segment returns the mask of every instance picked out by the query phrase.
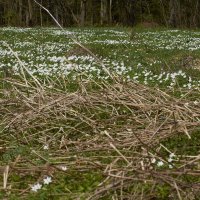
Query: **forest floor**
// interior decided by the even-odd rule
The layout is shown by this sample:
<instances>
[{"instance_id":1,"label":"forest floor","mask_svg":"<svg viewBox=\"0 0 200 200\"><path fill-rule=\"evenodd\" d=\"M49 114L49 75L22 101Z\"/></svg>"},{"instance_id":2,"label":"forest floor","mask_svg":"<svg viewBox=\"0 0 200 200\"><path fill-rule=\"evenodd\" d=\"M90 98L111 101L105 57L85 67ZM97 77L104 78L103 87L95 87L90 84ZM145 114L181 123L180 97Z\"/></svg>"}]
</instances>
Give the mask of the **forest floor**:
<instances>
[{"instance_id":1,"label":"forest floor","mask_svg":"<svg viewBox=\"0 0 200 200\"><path fill-rule=\"evenodd\" d=\"M0 199L92 199L111 199L115 200L136 199L180 199L196 200L200 198L200 31L196 30L142 29L137 27L133 30L126 28L70 28L63 31L54 28L34 29L9 28L0 28ZM71 38L75 39L85 46L89 51L85 50L75 43Z\"/></svg>"}]
</instances>

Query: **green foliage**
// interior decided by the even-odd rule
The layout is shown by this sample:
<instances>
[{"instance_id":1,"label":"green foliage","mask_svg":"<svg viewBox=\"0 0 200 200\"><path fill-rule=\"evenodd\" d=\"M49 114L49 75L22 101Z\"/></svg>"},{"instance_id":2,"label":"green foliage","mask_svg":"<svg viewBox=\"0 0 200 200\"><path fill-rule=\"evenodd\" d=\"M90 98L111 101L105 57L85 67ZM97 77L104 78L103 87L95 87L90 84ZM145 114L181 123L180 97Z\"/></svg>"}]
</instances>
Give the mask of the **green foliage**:
<instances>
[{"instance_id":1,"label":"green foliage","mask_svg":"<svg viewBox=\"0 0 200 200\"><path fill-rule=\"evenodd\" d=\"M199 142L200 140L200 131L198 126L196 131L192 133L191 138L192 139L188 139L188 137L185 133L181 133L176 136L175 136L172 138L170 138L164 142L163 143L166 147L177 154L182 155L187 155L196 156L200 150Z\"/></svg>"}]
</instances>

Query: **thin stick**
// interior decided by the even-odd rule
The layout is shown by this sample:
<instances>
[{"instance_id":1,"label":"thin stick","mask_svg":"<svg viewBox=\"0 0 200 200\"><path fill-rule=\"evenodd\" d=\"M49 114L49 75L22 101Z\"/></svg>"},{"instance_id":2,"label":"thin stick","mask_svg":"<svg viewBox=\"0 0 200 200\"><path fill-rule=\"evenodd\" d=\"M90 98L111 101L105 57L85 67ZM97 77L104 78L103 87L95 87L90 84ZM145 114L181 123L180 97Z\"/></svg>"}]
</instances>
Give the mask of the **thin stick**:
<instances>
[{"instance_id":1,"label":"thin stick","mask_svg":"<svg viewBox=\"0 0 200 200\"><path fill-rule=\"evenodd\" d=\"M110 142L110 146L123 158L127 163L129 166L131 164L121 152L111 143Z\"/></svg>"},{"instance_id":2,"label":"thin stick","mask_svg":"<svg viewBox=\"0 0 200 200\"><path fill-rule=\"evenodd\" d=\"M91 51L83 45L77 40L76 41L75 37L72 36L74 34L70 34L72 35L68 36L71 40L72 39L73 42L75 43L87 52L94 58L95 58L97 62L101 65L103 70L113 79L114 78L109 71L105 66L101 60ZM35 0L34 1L34 2L47 12L58 26L60 29L64 31L64 29L61 25L51 13L50 11L38 2Z\"/></svg>"},{"instance_id":3,"label":"thin stick","mask_svg":"<svg viewBox=\"0 0 200 200\"><path fill-rule=\"evenodd\" d=\"M11 48L9 44L5 42L2 43L4 43L7 48L8 46L8 48L16 58L17 59L19 63L22 68L22 72L27 86L28 84L28 83L25 76L23 68L24 70L25 68L25 70L33 79L38 85L38 87L39 85L41 89L42 87L40 83L36 78L36 77L31 74L31 72L29 72L29 71L20 59L15 51Z\"/></svg>"},{"instance_id":4,"label":"thin stick","mask_svg":"<svg viewBox=\"0 0 200 200\"><path fill-rule=\"evenodd\" d=\"M9 166L8 164L5 168L3 175L3 188L6 189L7 187L7 183L9 170Z\"/></svg>"}]
</instances>

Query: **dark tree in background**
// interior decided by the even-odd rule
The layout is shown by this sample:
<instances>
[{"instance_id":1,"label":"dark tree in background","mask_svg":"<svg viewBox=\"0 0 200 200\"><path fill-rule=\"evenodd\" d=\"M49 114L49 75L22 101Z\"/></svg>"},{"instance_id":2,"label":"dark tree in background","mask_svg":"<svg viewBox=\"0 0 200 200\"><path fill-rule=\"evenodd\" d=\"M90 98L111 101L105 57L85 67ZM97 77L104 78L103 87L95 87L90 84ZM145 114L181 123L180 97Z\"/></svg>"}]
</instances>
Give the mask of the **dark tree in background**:
<instances>
[{"instance_id":1,"label":"dark tree in background","mask_svg":"<svg viewBox=\"0 0 200 200\"><path fill-rule=\"evenodd\" d=\"M118 24L126 26L132 26L140 23L151 23L158 24L170 27L200 27L200 0L39 0L37 1L46 7L64 27L71 26L105 25L114 25ZM37 26L50 26L54 25L52 20L49 15L37 5L35 4L33 0L0 0L0 26L20 26L24 27Z\"/></svg>"}]
</instances>

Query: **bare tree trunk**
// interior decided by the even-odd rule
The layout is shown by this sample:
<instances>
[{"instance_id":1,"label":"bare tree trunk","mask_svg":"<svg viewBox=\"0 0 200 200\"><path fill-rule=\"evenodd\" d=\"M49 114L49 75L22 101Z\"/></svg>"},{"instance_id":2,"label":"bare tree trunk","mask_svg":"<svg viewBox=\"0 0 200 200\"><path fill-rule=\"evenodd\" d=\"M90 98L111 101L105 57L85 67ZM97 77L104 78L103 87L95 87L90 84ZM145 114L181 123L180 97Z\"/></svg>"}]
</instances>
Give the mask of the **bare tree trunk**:
<instances>
[{"instance_id":1,"label":"bare tree trunk","mask_svg":"<svg viewBox=\"0 0 200 200\"><path fill-rule=\"evenodd\" d=\"M79 25L79 21L73 11L69 6L68 8L70 11L72 15L72 17L75 23L76 21L77 25Z\"/></svg>"},{"instance_id":2,"label":"bare tree trunk","mask_svg":"<svg viewBox=\"0 0 200 200\"><path fill-rule=\"evenodd\" d=\"M112 0L110 0L109 11L109 21L111 25L112 23Z\"/></svg>"},{"instance_id":3,"label":"bare tree trunk","mask_svg":"<svg viewBox=\"0 0 200 200\"><path fill-rule=\"evenodd\" d=\"M103 0L101 0L101 4L100 13L100 23L102 26L103 22Z\"/></svg>"},{"instance_id":4,"label":"bare tree trunk","mask_svg":"<svg viewBox=\"0 0 200 200\"><path fill-rule=\"evenodd\" d=\"M21 27L23 24L22 10L22 0L19 0L19 18L20 22L19 23Z\"/></svg>"},{"instance_id":5,"label":"bare tree trunk","mask_svg":"<svg viewBox=\"0 0 200 200\"><path fill-rule=\"evenodd\" d=\"M43 21L42 8L40 6L40 22L41 28L43 25ZM41 2L41 6L43 2L41 1L43 0L41 0L40 4Z\"/></svg>"},{"instance_id":6,"label":"bare tree trunk","mask_svg":"<svg viewBox=\"0 0 200 200\"><path fill-rule=\"evenodd\" d=\"M26 16L26 21L25 22L27 23L25 23L28 28L29 24L29 11L27 9L25 14Z\"/></svg>"},{"instance_id":7,"label":"bare tree trunk","mask_svg":"<svg viewBox=\"0 0 200 200\"><path fill-rule=\"evenodd\" d=\"M91 0L90 3L91 16L90 21L92 26L94 23L94 5L93 0Z\"/></svg>"},{"instance_id":8,"label":"bare tree trunk","mask_svg":"<svg viewBox=\"0 0 200 200\"><path fill-rule=\"evenodd\" d=\"M176 21L177 25L182 26L183 25L182 20L181 6L181 1L180 0L176 0L176 4L177 14L177 20Z\"/></svg>"},{"instance_id":9,"label":"bare tree trunk","mask_svg":"<svg viewBox=\"0 0 200 200\"><path fill-rule=\"evenodd\" d=\"M143 17L142 4L142 0L140 0L140 11L141 23L143 22Z\"/></svg>"},{"instance_id":10,"label":"bare tree trunk","mask_svg":"<svg viewBox=\"0 0 200 200\"><path fill-rule=\"evenodd\" d=\"M193 18L193 24L196 28L197 26L197 18L199 5L199 0L197 0L195 8L195 12Z\"/></svg>"},{"instance_id":11,"label":"bare tree trunk","mask_svg":"<svg viewBox=\"0 0 200 200\"><path fill-rule=\"evenodd\" d=\"M177 4L176 0L170 0L169 4L170 12L169 24L173 27L176 27L177 25Z\"/></svg>"},{"instance_id":12,"label":"bare tree trunk","mask_svg":"<svg viewBox=\"0 0 200 200\"><path fill-rule=\"evenodd\" d=\"M81 9L80 22L81 26L84 26L85 25L86 11L86 0L82 0L81 3Z\"/></svg>"},{"instance_id":13,"label":"bare tree trunk","mask_svg":"<svg viewBox=\"0 0 200 200\"><path fill-rule=\"evenodd\" d=\"M55 17L58 22L59 20L58 7L56 4L55 6Z\"/></svg>"},{"instance_id":14,"label":"bare tree trunk","mask_svg":"<svg viewBox=\"0 0 200 200\"><path fill-rule=\"evenodd\" d=\"M135 1L133 0L129 0L129 10L128 8L129 12L129 19L127 19L128 25L133 26L135 23Z\"/></svg>"},{"instance_id":15,"label":"bare tree trunk","mask_svg":"<svg viewBox=\"0 0 200 200\"><path fill-rule=\"evenodd\" d=\"M102 25L107 22L107 8L108 4L107 6L107 0L101 0L101 7L100 14L101 18L100 22L101 24Z\"/></svg>"},{"instance_id":16,"label":"bare tree trunk","mask_svg":"<svg viewBox=\"0 0 200 200\"><path fill-rule=\"evenodd\" d=\"M161 6L162 6L162 10L163 18L165 22L165 26L168 27L169 26L168 22L165 11L165 7L163 3L163 0L160 0Z\"/></svg>"},{"instance_id":17,"label":"bare tree trunk","mask_svg":"<svg viewBox=\"0 0 200 200\"><path fill-rule=\"evenodd\" d=\"M32 26L33 24L33 9L32 5L31 0L28 0L29 16L28 22L28 26Z\"/></svg>"}]
</instances>

